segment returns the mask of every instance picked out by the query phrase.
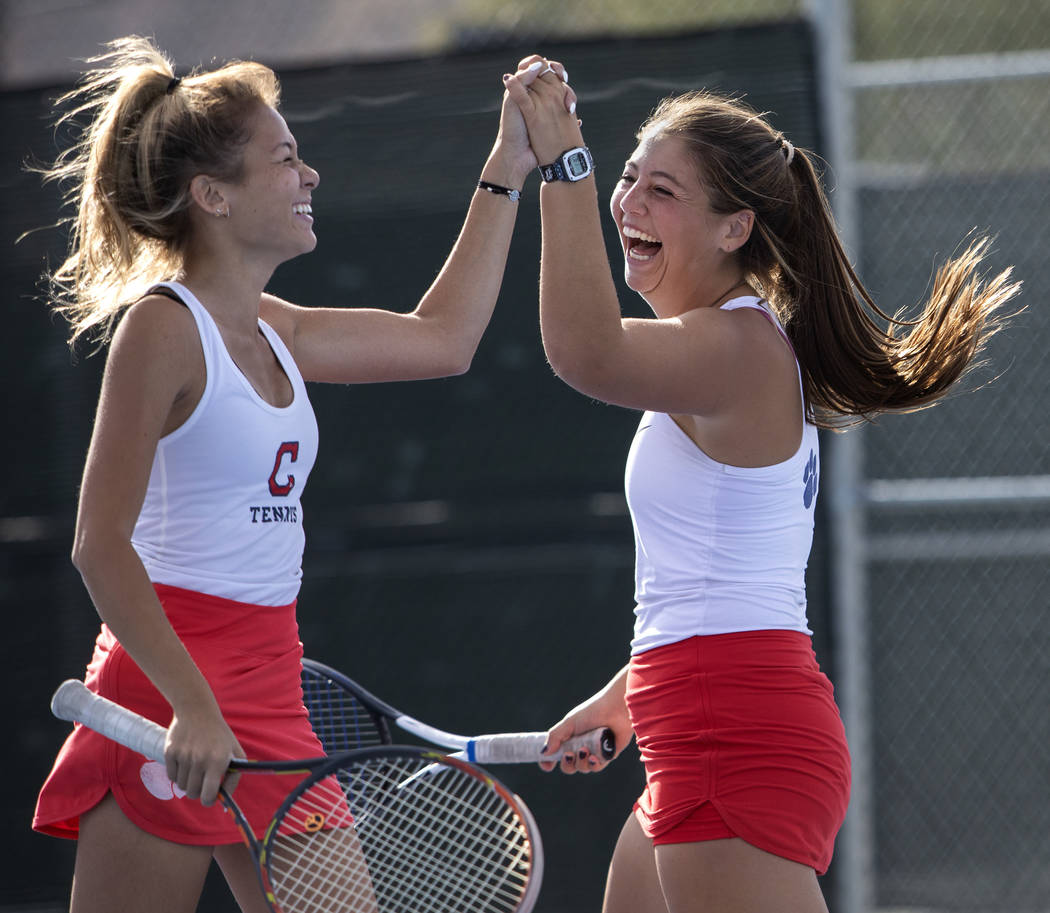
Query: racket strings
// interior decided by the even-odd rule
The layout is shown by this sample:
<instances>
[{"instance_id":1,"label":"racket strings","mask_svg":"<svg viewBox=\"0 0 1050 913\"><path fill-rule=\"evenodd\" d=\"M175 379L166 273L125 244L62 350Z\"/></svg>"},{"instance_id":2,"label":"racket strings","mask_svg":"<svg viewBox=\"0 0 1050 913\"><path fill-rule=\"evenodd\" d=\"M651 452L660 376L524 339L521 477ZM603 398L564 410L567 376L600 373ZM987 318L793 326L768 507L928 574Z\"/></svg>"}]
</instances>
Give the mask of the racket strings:
<instances>
[{"instance_id":1,"label":"racket strings","mask_svg":"<svg viewBox=\"0 0 1050 913\"><path fill-rule=\"evenodd\" d=\"M384 733L372 712L357 698L327 677L315 670L304 667L302 674L302 686L311 724L327 754L386 743Z\"/></svg>"},{"instance_id":2,"label":"racket strings","mask_svg":"<svg viewBox=\"0 0 1050 913\"><path fill-rule=\"evenodd\" d=\"M514 878L516 869L522 865L522 854L512 852L515 845L513 822L508 829L508 807L482 783L474 781L470 791L457 797L441 788L418 787L415 781L413 787L427 790L426 814L413 814L413 824L427 834L433 848L440 853L441 865L430 864L428 857L421 857L419 868L433 880L442 878L450 899L462 901L465 909L479 898L504 894L509 908L513 909L527 882L527 871ZM492 871L502 871L506 877L494 885ZM392 852L400 852L388 839L384 848ZM493 840L493 834L500 835L499 842ZM508 879L512 885L508 890L505 883ZM512 841L504 843L509 835Z\"/></svg>"},{"instance_id":3,"label":"racket strings","mask_svg":"<svg viewBox=\"0 0 1050 913\"><path fill-rule=\"evenodd\" d=\"M333 913L337 910L437 913L516 910L528 886L532 864L529 831L513 806L487 780L453 766L414 757L393 759L385 756L372 763L355 762L337 777L328 776L298 796L283 816L284 825L269 851L270 881L279 906L284 913ZM286 829L319 829L287 836Z\"/></svg>"},{"instance_id":4,"label":"racket strings","mask_svg":"<svg viewBox=\"0 0 1050 913\"><path fill-rule=\"evenodd\" d=\"M337 781L325 780L311 788L304 801L297 802L281 819L283 826L278 829L279 837L270 845L269 856L270 880L283 913L322 913L346 910L363 911L375 910L375 900L367 870L355 833L350 825L351 819L342 787Z\"/></svg>"},{"instance_id":5,"label":"racket strings","mask_svg":"<svg viewBox=\"0 0 1050 913\"><path fill-rule=\"evenodd\" d=\"M412 909L401 905L410 900L419 901L416 888L425 893L439 881L446 891L450 905L440 909L472 909L478 898L500 893L498 883L494 892L492 883L493 861L500 853L493 852L492 834L500 834L501 841L509 833L506 824L508 808L500 797L472 777L464 776L469 791L457 796L447 790L446 785L435 779L429 782L418 778L429 771L424 769L398 785L399 789L411 788L421 792L418 803L413 799L411 811L403 817L412 825L414 835L426 835L428 852L421 853L416 861L416 871L426 878L418 884L397 886L399 901L393 909ZM394 838L396 832L404 833L404 822L368 819L358 825L363 835L373 827L378 838L372 844L381 856L369 858L370 866L375 858L399 866L398 855L404 853L405 845ZM519 885L503 891L507 898L506 909L513 909L527 881L526 874L518 878ZM513 878L514 867L521 865L521 855L511 853L511 860L499 859L496 864ZM490 806L496 805L497 815L473 803L485 802ZM448 776L459 772L441 768L433 777Z\"/></svg>"}]
</instances>

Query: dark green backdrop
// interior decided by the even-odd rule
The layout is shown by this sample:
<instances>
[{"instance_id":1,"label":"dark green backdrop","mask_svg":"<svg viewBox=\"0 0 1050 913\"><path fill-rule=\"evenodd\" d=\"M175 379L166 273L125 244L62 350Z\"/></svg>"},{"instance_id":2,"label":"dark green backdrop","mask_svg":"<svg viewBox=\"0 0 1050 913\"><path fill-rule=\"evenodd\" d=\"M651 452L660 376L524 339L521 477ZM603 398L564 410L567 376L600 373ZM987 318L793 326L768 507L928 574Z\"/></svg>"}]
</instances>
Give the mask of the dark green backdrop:
<instances>
[{"instance_id":1,"label":"dark green backdrop","mask_svg":"<svg viewBox=\"0 0 1050 913\"><path fill-rule=\"evenodd\" d=\"M543 358L536 313L539 231L536 177L526 187L501 301L469 375L444 381L375 386L310 388L321 429L321 456L305 496L308 538L299 615L307 654L344 669L398 707L445 728L466 731L544 727L601 685L625 660L632 617L632 539L622 496L622 467L637 415L582 398L554 378ZM811 37L805 24L781 24L644 40L603 40L533 48L519 42L500 51L283 72L284 112L306 158L322 175L313 203L319 244L315 253L281 267L270 288L302 304L411 308L438 271L453 241L496 129L502 74L533 49L565 61L570 72L605 200L632 149L634 129L663 95L703 86L744 94L798 145L819 149ZM26 157L53 155L49 105L61 86L0 95L3 119L16 134L3 145L0 287L6 289L9 330L2 339L6 425L0 519L3 571L0 587L9 627L7 683L18 717L2 782L3 840L10 869L0 888L0 904L61 901L67 895L73 845L29 833L33 797L67 728L47 714L48 695L62 678L82 675L98 621L68 561L76 483L90 430L102 358L69 359L63 328L32 295L45 258L62 255L62 233L44 229L15 244L18 234L56 219L58 193L19 168ZM601 777L544 775L534 768L498 771L533 807L545 839L549 863L539 911L598 908L608 854L643 778L633 747ZM824 554L819 533L810 567L811 618L819 657L828 668L830 636L823 585ZM232 909L222 889L212 884L204 908ZM642 303L621 288L625 313L641 313ZM619 250L609 249L619 282Z\"/></svg>"}]
</instances>

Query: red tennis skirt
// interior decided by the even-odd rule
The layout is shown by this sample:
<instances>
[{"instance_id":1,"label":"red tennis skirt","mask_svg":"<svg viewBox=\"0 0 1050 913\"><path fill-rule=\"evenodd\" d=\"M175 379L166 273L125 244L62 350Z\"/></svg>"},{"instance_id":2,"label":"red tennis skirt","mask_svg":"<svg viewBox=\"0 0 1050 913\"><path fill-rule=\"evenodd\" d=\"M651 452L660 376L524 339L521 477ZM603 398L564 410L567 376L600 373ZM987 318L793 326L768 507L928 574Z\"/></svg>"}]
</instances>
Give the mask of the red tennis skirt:
<instances>
[{"instance_id":1,"label":"red tennis skirt","mask_svg":"<svg viewBox=\"0 0 1050 913\"><path fill-rule=\"evenodd\" d=\"M301 647L293 604L277 607L248 604L159 584L154 586L172 625L211 686L225 718L249 758L294 759L323 756L324 750L311 729L301 692ZM217 845L242 842L234 820L218 803L209 807L183 796L167 777L164 765L147 759L78 724L64 744L38 798L33 829L69 839L78 837L79 817L111 792L127 817L145 831L176 843ZM171 707L103 624L85 680L90 689L167 727L172 720ZM247 774L241 777L234 795L258 837L302 774Z\"/></svg>"},{"instance_id":2,"label":"red tennis skirt","mask_svg":"<svg viewBox=\"0 0 1050 913\"><path fill-rule=\"evenodd\" d=\"M820 671L808 635L787 631L754 631L691 638L632 656L627 682L627 704L646 772L646 788L634 806L640 825L655 844L691 842L738 837L767 852L810 866L823 875L831 861L834 839L846 813L850 786L850 761L844 731L829 679Z\"/></svg>"}]
</instances>

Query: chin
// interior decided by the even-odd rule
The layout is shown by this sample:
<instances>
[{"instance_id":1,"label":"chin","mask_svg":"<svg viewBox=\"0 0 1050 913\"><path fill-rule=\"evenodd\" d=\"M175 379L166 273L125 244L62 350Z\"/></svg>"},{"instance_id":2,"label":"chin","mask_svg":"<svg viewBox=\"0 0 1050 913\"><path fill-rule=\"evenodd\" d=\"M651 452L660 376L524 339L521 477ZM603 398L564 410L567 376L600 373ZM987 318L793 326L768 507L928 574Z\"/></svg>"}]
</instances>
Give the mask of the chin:
<instances>
[{"instance_id":1,"label":"chin","mask_svg":"<svg viewBox=\"0 0 1050 913\"><path fill-rule=\"evenodd\" d=\"M628 288L640 295L644 295L655 288L655 284L650 281L646 281L641 277L633 274L629 269L625 269L624 274L624 281Z\"/></svg>"}]
</instances>

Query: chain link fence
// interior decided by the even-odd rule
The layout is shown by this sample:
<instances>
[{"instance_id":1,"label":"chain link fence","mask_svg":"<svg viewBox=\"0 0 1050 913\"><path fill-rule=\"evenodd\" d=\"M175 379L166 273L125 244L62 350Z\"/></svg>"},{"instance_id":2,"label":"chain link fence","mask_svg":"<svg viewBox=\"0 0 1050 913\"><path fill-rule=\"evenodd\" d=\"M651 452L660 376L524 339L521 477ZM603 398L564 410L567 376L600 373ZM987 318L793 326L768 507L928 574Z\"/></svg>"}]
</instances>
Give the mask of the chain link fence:
<instances>
[{"instance_id":1,"label":"chain link fence","mask_svg":"<svg viewBox=\"0 0 1050 913\"><path fill-rule=\"evenodd\" d=\"M855 842L849 899L854 909L1033 912L1050 910L1050 809L1041 799L1047 784L1049 638L1044 624L1050 580L1050 425L1040 404L1050 389L1047 362L1050 320L1037 295L1048 279L1045 207L1050 195L1050 3L993 3L856 2L853 6L853 54L843 71L854 117L848 192L853 193L855 241L863 277L889 311L922 300L934 268L973 233L994 235L993 272L1012 264L1025 285L1024 310L989 346L986 365L971 377L965 393L924 414L890 418L864 430L850 450L863 526L853 551L837 558L862 570L861 629L851 660L865 665L868 695L853 708L867 757L862 759L862 818L851 834Z\"/></svg>"}]
</instances>

